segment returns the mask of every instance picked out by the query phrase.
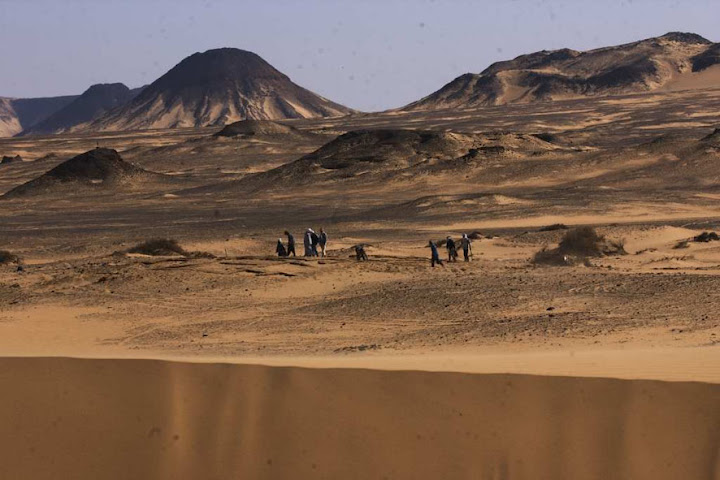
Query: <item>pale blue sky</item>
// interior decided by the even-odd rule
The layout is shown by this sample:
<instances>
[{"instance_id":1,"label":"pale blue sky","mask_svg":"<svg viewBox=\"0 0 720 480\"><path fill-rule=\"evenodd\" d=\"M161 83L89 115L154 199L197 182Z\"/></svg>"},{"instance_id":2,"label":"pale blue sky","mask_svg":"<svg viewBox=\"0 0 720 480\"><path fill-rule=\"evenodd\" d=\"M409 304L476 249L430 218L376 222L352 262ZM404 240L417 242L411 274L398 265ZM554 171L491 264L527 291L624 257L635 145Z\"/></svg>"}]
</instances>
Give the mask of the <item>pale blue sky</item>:
<instances>
[{"instance_id":1,"label":"pale blue sky","mask_svg":"<svg viewBox=\"0 0 720 480\"><path fill-rule=\"evenodd\" d=\"M254 51L299 84L333 100L367 112L400 106L429 94L462 73L480 71L492 62L539 50L566 47L581 49L624 43L676 30L694 32L719 42L720 0L531 1L405 0L334 1L328 0L232 0L125 0L0 0L0 56L3 66L0 76L0 96L32 97L79 93L95 82L122 82L133 88L151 82L193 52L226 46Z\"/></svg>"}]
</instances>

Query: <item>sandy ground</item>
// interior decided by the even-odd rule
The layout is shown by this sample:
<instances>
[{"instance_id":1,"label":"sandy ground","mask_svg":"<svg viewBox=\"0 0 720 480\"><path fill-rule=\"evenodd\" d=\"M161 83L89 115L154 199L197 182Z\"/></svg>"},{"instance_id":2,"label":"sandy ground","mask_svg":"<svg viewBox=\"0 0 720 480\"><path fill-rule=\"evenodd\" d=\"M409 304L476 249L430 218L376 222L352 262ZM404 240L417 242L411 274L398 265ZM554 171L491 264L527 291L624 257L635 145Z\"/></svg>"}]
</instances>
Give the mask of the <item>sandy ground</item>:
<instances>
[{"instance_id":1,"label":"sandy ground","mask_svg":"<svg viewBox=\"0 0 720 480\"><path fill-rule=\"evenodd\" d=\"M57 478L57 471L72 472L72 478L569 478L720 478L720 368L720 242L682 243L704 231L720 230L718 148L706 138L720 121L718 90L709 89L450 112L373 115L292 123L317 135L288 142L275 139L214 139L214 129L119 133L0 140L0 154L20 154L29 161L0 167L0 194L99 144L116 148L126 160L172 178L160 186L120 191L97 189L0 201L0 247L20 255L23 265L0 265L0 424L10 426L0 438L2 478ZM455 129L464 132L511 131L524 136L552 132L554 143L543 150L514 150L468 163L361 171L329 183L320 169L273 187L252 190L252 175L287 164L349 129L377 127ZM529 261L538 250L557 245L565 231L539 231L551 224L591 225L608 238L623 242L628 255L594 258L584 267L539 267ZM305 227L326 228L331 238L327 259L272 257L275 241L289 228L300 244ZM478 231L472 261L430 268L427 241ZM153 237L175 237L186 250L212 253L201 257L127 255L127 248ZM370 261L356 263L350 247L366 243Z\"/></svg>"},{"instance_id":2,"label":"sandy ground","mask_svg":"<svg viewBox=\"0 0 720 480\"><path fill-rule=\"evenodd\" d=\"M510 375L482 375L342 369L310 369L125 360L7 359L0 360L0 382L9 387L0 398L0 419L6 432L0 450L5 478L57 478L58 472L80 479L171 478L175 479L218 478L457 478L580 479L603 478L636 479L718 478L718 431L708 426L720 423L720 388L715 384Z\"/></svg>"}]
</instances>

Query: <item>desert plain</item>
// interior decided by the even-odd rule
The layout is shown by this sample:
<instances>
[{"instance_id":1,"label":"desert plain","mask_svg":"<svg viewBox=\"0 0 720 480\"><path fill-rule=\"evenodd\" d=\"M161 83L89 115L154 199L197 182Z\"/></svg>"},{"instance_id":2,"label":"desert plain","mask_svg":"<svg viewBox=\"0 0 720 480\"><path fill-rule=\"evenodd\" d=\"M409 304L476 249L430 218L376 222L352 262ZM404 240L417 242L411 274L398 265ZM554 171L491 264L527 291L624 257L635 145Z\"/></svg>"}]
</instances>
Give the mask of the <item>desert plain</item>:
<instances>
[{"instance_id":1,"label":"desert plain","mask_svg":"<svg viewBox=\"0 0 720 480\"><path fill-rule=\"evenodd\" d=\"M0 246L21 259L0 266L0 354L1 399L0 424L11 429L0 452L7 478L72 478L162 478L720 478L720 241L694 241L702 232L720 232L720 88L704 88L493 107L349 115L335 118L245 122L227 136L214 127L0 138L0 154L21 155L24 161L0 165L0 219ZM571 265L543 265L532 261L538 250L555 248L570 229L589 226L624 251L592 257ZM15 190L78 154L112 149L139 172L119 181L81 168L72 182L45 181ZM431 267L428 240L439 241L465 233L473 237L473 259ZM308 227L329 232L327 258L302 257L302 237ZM186 253L153 255L128 252L136 245L155 238L175 239ZM277 258L273 250L286 229L295 235L299 257ZM356 262L352 246L365 245L369 261Z\"/></svg>"}]
</instances>

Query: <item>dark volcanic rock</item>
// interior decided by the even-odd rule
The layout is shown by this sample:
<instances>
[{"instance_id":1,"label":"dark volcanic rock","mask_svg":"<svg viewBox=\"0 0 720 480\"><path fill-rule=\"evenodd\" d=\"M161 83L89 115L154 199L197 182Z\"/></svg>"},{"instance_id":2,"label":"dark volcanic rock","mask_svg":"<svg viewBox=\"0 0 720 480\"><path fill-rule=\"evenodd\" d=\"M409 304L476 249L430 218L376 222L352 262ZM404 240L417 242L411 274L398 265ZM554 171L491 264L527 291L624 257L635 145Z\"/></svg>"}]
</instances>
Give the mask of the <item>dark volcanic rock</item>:
<instances>
[{"instance_id":1,"label":"dark volcanic rock","mask_svg":"<svg viewBox=\"0 0 720 480\"><path fill-rule=\"evenodd\" d=\"M701 53L692 58L692 70L695 72L702 71L712 66L720 64L720 43L712 45L712 46Z\"/></svg>"},{"instance_id":2,"label":"dark volcanic rock","mask_svg":"<svg viewBox=\"0 0 720 480\"><path fill-rule=\"evenodd\" d=\"M270 136L297 135L301 133L296 128L271 121L251 120L243 120L227 125L213 136L220 137L253 136Z\"/></svg>"}]
</instances>

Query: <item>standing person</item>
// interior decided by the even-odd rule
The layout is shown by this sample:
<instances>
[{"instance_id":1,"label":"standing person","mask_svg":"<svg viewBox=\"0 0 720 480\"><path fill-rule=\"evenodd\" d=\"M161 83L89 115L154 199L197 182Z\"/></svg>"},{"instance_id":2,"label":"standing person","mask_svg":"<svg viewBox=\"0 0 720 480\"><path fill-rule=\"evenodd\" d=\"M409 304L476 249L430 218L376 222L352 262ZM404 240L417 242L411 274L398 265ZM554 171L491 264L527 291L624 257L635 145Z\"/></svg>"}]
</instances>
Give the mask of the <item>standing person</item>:
<instances>
[{"instance_id":1,"label":"standing person","mask_svg":"<svg viewBox=\"0 0 720 480\"><path fill-rule=\"evenodd\" d=\"M312 256L316 257L318 256L318 252L319 236L313 231L315 230L310 229L311 235L311 250Z\"/></svg>"},{"instance_id":2,"label":"standing person","mask_svg":"<svg viewBox=\"0 0 720 480\"><path fill-rule=\"evenodd\" d=\"M467 234L463 234L462 238L460 242L463 251L464 257L464 261L467 262L469 261L471 256L472 256L472 250L471 243L472 243Z\"/></svg>"},{"instance_id":3,"label":"standing person","mask_svg":"<svg viewBox=\"0 0 720 480\"><path fill-rule=\"evenodd\" d=\"M312 243L312 233L313 235L312 229L308 228L306 232L305 233L303 241L304 243L304 251L305 249L304 256L306 257L313 256Z\"/></svg>"},{"instance_id":4,"label":"standing person","mask_svg":"<svg viewBox=\"0 0 720 480\"><path fill-rule=\"evenodd\" d=\"M284 233L287 237L287 256L290 256L291 253L294 258L296 256L295 247L295 241L294 237L290 232L286 230Z\"/></svg>"},{"instance_id":5,"label":"standing person","mask_svg":"<svg viewBox=\"0 0 720 480\"><path fill-rule=\"evenodd\" d=\"M326 247L328 239L328 236L324 229L322 228L321 227L318 241L321 251L321 257L325 257L326 255Z\"/></svg>"},{"instance_id":6,"label":"standing person","mask_svg":"<svg viewBox=\"0 0 720 480\"><path fill-rule=\"evenodd\" d=\"M431 266L434 267L436 263L437 264L444 266L444 265L441 259L440 259L438 250L436 245L431 239L429 242L429 247L431 250Z\"/></svg>"},{"instance_id":7,"label":"standing person","mask_svg":"<svg viewBox=\"0 0 720 480\"><path fill-rule=\"evenodd\" d=\"M284 257L288 256L288 255L280 237L278 239L276 247L276 252L279 257Z\"/></svg>"},{"instance_id":8,"label":"standing person","mask_svg":"<svg viewBox=\"0 0 720 480\"><path fill-rule=\"evenodd\" d=\"M446 240L446 246L448 253L448 261L451 262L455 262L457 258L458 255L455 241L449 236L448 236Z\"/></svg>"}]
</instances>

